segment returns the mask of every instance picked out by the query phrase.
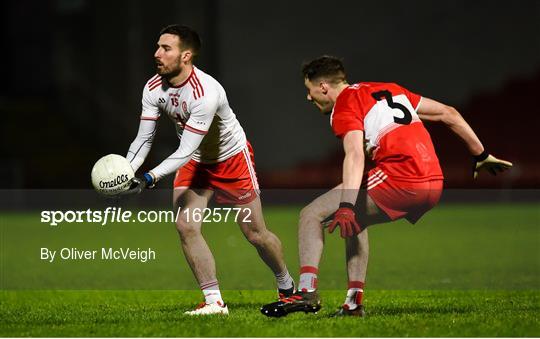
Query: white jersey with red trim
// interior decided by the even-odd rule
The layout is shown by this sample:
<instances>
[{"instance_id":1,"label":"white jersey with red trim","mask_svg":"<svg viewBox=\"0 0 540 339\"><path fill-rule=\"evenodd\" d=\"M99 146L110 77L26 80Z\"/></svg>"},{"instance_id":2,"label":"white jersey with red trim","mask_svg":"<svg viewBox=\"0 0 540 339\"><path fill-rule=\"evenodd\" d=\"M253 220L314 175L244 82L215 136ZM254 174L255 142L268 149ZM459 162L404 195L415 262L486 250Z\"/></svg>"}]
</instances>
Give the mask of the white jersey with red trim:
<instances>
[{"instance_id":1,"label":"white jersey with red trim","mask_svg":"<svg viewBox=\"0 0 540 339\"><path fill-rule=\"evenodd\" d=\"M191 74L180 86L173 86L158 75L153 76L146 84L143 91L141 120L157 120L161 114L166 114L175 124L179 138L181 138L185 130L205 136L199 146L192 156L193 160L204 163L214 163L221 162L242 151L246 145L246 137L244 131L228 103L226 92L219 82L209 75L194 66Z\"/></svg>"}]
</instances>

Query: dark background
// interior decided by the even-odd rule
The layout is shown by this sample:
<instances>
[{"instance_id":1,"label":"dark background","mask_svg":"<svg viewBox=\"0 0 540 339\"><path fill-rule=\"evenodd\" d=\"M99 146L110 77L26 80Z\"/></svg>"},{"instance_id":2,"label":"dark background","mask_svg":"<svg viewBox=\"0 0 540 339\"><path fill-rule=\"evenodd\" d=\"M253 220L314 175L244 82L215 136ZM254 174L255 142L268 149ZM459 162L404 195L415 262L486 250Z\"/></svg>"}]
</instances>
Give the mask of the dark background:
<instances>
[{"instance_id":1,"label":"dark background","mask_svg":"<svg viewBox=\"0 0 540 339\"><path fill-rule=\"evenodd\" d=\"M350 83L362 81L396 81L410 90L457 107L492 154L515 163L513 170L496 178L483 177L475 184L471 178L471 161L466 149L444 126L428 124L447 180L446 187L540 188L540 163L537 149L540 108L540 1L495 2L491 1L308 1L107 1L65 0L47 1L7 0L2 2L2 76L0 96L1 138L0 182L3 188L90 188L90 168L98 158L109 153L125 154L137 131L142 87L154 73L153 55L160 28L171 23L188 24L197 30L203 40L203 51L198 66L215 77L225 88L232 106L254 147L261 187L329 187L340 181L342 155L341 144L331 133L328 119L306 101L300 68L301 62L323 54L343 57ZM151 169L178 147L173 126L163 119L153 149L142 169ZM159 185L169 187L172 177Z\"/></svg>"}]
</instances>

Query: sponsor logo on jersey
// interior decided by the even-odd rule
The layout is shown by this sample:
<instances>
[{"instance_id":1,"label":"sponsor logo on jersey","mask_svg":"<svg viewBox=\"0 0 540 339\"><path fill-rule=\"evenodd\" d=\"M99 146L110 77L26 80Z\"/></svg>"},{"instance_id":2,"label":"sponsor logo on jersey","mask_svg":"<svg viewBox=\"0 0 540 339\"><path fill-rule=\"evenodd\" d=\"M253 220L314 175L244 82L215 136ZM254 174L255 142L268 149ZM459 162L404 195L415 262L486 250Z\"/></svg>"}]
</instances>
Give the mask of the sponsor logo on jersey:
<instances>
[{"instance_id":1,"label":"sponsor logo on jersey","mask_svg":"<svg viewBox=\"0 0 540 339\"><path fill-rule=\"evenodd\" d=\"M248 191L248 192L238 197L238 200L243 200L252 196L252 195L251 191Z\"/></svg>"},{"instance_id":2,"label":"sponsor logo on jersey","mask_svg":"<svg viewBox=\"0 0 540 339\"><path fill-rule=\"evenodd\" d=\"M422 161L427 162L433 161L429 153L428 149L422 142L418 142L416 145L416 148L421 157Z\"/></svg>"},{"instance_id":3,"label":"sponsor logo on jersey","mask_svg":"<svg viewBox=\"0 0 540 339\"><path fill-rule=\"evenodd\" d=\"M116 186L120 185L128 181L129 179L128 175L126 174L121 174L123 175L118 175L115 179L108 181L100 181L99 183L99 187L102 188L112 188Z\"/></svg>"},{"instance_id":4,"label":"sponsor logo on jersey","mask_svg":"<svg viewBox=\"0 0 540 339\"><path fill-rule=\"evenodd\" d=\"M186 102L184 101L183 100L181 106L184 113L186 114L188 113L187 106Z\"/></svg>"},{"instance_id":5,"label":"sponsor logo on jersey","mask_svg":"<svg viewBox=\"0 0 540 339\"><path fill-rule=\"evenodd\" d=\"M164 104L166 101L164 98L160 97L158 100L159 103Z\"/></svg>"}]
</instances>

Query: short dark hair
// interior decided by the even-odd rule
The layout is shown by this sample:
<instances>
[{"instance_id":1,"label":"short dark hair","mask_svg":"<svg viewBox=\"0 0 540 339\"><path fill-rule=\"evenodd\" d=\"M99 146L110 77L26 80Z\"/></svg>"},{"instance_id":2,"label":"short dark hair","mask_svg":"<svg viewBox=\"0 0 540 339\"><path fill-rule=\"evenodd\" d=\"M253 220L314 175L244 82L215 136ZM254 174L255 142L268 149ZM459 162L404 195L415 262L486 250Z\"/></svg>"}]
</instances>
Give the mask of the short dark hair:
<instances>
[{"instance_id":1,"label":"short dark hair","mask_svg":"<svg viewBox=\"0 0 540 339\"><path fill-rule=\"evenodd\" d=\"M323 78L328 81L335 84L342 82L346 82L346 75L344 67L342 61L338 58L332 56L324 55L308 62L305 62L302 67L302 73L304 77L311 81L321 78Z\"/></svg>"},{"instance_id":2,"label":"short dark hair","mask_svg":"<svg viewBox=\"0 0 540 339\"><path fill-rule=\"evenodd\" d=\"M192 52L194 57L198 55L201 48L201 41L197 32L189 27L177 24L173 24L165 27L160 31L160 36L164 34L170 34L178 36L180 40L180 45L181 49L190 49Z\"/></svg>"}]
</instances>

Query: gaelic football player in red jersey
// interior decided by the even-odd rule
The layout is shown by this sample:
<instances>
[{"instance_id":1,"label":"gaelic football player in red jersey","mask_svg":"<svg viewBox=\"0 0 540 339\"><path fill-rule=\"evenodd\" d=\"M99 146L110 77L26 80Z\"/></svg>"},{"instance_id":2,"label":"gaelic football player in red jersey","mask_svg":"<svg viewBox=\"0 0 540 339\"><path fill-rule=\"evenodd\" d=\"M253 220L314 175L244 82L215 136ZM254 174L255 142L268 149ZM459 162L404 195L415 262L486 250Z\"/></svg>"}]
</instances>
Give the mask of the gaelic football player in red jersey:
<instances>
[{"instance_id":1,"label":"gaelic football player in red jersey","mask_svg":"<svg viewBox=\"0 0 540 339\"><path fill-rule=\"evenodd\" d=\"M201 232L202 220L201 214L213 196L218 203L224 203L236 208L236 212L224 214L236 219L243 233L275 275L278 289L281 296L291 295L295 291L294 283L284 262L280 240L266 227L262 211L252 149L241 126L228 102L226 92L219 82L192 64L198 54L201 44L198 34L187 26L169 25L161 31L154 56L158 72L146 82L142 96L142 109L138 134L130 146L126 157L135 171L141 166L149 152L156 132L157 121L162 115L174 124L180 141L178 149L154 168L133 181L131 190L124 194L138 193L168 175L175 173L173 200L175 210L182 209L176 224L186 259L195 276L206 299L196 309L184 313L192 315L228 314L228 308L223 301L216 276L215 260Z\"/></svg>"},{"instance_id":2,"label":"gaelic football player in red jersey","mask_svg":"<svg viewBox=\"0 0 540 339\"><path fill-rule=\"evenodd\" d=\"M438 203L443 187L443 175L429 134L421 121L444 122L465 144L475 161L474 178L483 169L495 174L511 167L511 163L496 158L488 153L472 129L456 109L412 92L395 83L360 82L352 85L348 84L342 62L335 57L323 56L305 64L303 68L304 82L307 89L307 100L313 103L323 114L330 114L330 124L335 135L342 140L345 153L342 182L339 186L319 197L302 210L299 223L300 280L297 293L289 297L262 307L261 311L264 315L279 317L295 311L316 312L322 307L317 291L318 267L323 249L323 226L327 225L331 234L338 226L346 244L346 260L348 276L348 290L344 303L336 315L361 316L365 314L362 300L368 260L368 236L366 226L404 218L413 224ZM376 167L364 175L364 165L366 154L374 161Z\"/></svg>"}]
</instances>

